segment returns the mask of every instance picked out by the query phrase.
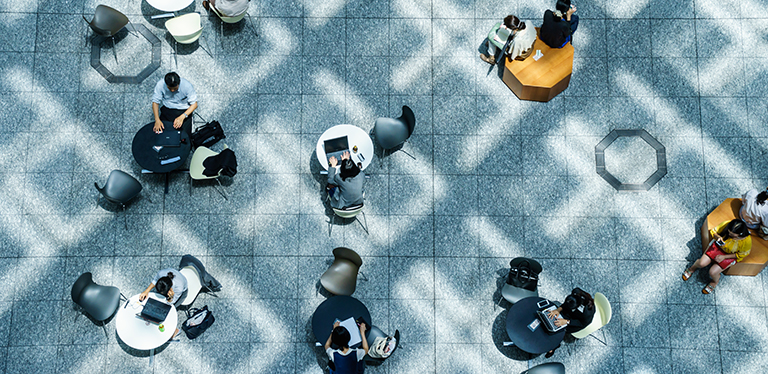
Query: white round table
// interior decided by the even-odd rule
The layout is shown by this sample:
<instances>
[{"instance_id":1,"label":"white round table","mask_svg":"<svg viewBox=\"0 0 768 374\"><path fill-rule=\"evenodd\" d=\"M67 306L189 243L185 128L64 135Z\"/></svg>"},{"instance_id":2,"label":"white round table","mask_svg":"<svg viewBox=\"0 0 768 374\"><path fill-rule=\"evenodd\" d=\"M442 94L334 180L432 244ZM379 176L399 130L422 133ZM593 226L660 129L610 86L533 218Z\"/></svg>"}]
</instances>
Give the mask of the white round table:
<instances>
[{"instance_id":1,"label":"white round table","mask_svg":"<svg viewBox=\"0 0 768 374\"><path fill-rule=\"evenodd\" d=\"M318 161L327 171L329 167L324 148L324 141L330 139L347 136L350 148L349 152L353 161L361 163L363 171L371 163L373 156L374 149L372 140L365 131L358 127L347 124L343 124L334 126L325 131L320 137L316 146L316 153ZM359 148L356 154L352 149L355 145ZM362 154L362 158L359 156Z\"/></svg>"},{"instance_id":2,"label":"white round table","mask_svg":"<svg viewBox=\"0 0 768 374\"><path fill-rule=\"evenodd\" d=\"M195 0L147 0L147 3L153 7L159 10L169 12L175 12L185 8L189 6Z\"/></svg>"},{"instance_id":3,"label":"white round table","mask_svg":"<svg viewBox=\"0 0 768 374\"><path fill-rule=\"evenodd\" d=\"M150 350L150 364L151 366L154 353L154 349L166 343L172 337L174 332L177 327L178 319L176 308L172 305L167 317L163 323L164 327L164 331L160 331L158 325L153 323L148 322L137 316L141 311L146 301L139 302L139 293L129 299L128 304L121 304L115 317L115 323L116 331L121 340L129 346L135 349L142 350ZM148 296L160 301L167 302L161 295L151 292Z\"/></svg>"}]
</instances>

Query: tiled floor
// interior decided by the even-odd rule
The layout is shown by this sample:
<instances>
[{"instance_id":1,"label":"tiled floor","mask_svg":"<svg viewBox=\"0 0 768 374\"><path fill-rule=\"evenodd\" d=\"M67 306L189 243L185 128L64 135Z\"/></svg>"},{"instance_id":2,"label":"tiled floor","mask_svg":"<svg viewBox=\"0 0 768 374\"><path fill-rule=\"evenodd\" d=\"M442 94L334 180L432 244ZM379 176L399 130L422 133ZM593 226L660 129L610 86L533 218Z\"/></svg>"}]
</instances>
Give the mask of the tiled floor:
<instances>
[{"instance_id":1,"label":"tiled floor","mask_svg":"<svg viewBox=\"0 0 768 374\"><path fill-rule=\"evenodd\" d=\"M570 88L548 103L520 102L478 56L478 48L492 23L512 12L536 26L551 1L407 0L250 1L250 25L226 25L221 36L219 19L207 17L198 0L182 12L201 11L205 28L201 45L181 46L175 65L170 38L146 0L3 0L0 5L0 251L0 370L9 373L319 373L326 369L323 354L314 347L309 318L325 297L315 290L336 246L346 245L362 254L367 281L360 281L355 295L369 307L375 324L387 332L402 331L402 348L383 365L368 367L368 373L516 373L528 368L527 356L502 346L507 305L499 291L508 261L523 254L540 260L544 267L539 294L560 301L574 286L605 294L613 306L613 319L605 328L607 347L590 338L565 344L550 361L538 356L530 362L562 361L570 373L768 373L768 319L765 293L768 277L725 277L714 295L703 296L704 273L684 284L679 275L701 250L697 232L703 216L725 198L768 185L768 99L768 19L765 0L577 1L581 22L575 38L576 55ZM90 270L98 283L114 285L130 296L142 291L160 266L175 266L185 252L198 256L225 287L217 298L202 294L194 305L208 305L218 320L200 339L169 344L157 353L154 369L148 366L147 352L134 351L118 341L114 320L107 325L108 341L100 327L74 309L68 291L79 274ZM172 174L169 194L163 195L163 177L141 174L131 155L131 139L139 127L149 122L151 89L164 74L174 69L198 89L201 116L220 120L239 162L239 174L225 185L227 202L207 183L195 183L190 194L187 174ZM405 150L373 161L366 187L367 236L355 221L334 227L331 237L314 148L319 134L332 125L348 123L370 130L376 117L399 116L402 104L416 111L416 130ZM90 17L99 1L126 13L132 22L145 25L162 41L162 67L139 85L109 84L91 67L82 13ZM611 129L645 129L666 147L668 174L648 192L619 194L595 173L594 147ZM135 174L145 189L124 213L102 202L98 207L93 182L103 182L113 168ZM119 36L115 65L109 41L102 52L105 67L130 72L145 67L149 45L130 35ZM640 178L646 154L626 144L611 150L616 174Z\"/></svg>"}]
</instances>

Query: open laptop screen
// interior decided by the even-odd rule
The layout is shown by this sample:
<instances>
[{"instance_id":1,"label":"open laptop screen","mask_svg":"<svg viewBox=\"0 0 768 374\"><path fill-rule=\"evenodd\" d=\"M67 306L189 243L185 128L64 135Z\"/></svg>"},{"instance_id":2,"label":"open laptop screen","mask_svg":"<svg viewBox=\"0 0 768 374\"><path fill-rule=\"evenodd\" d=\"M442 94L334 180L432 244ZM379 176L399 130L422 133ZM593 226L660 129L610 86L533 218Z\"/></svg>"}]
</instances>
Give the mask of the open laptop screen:
<instances>
[{"instance_id":1,"label":"open laptop screen","mask_svg":"<svg viewBox=\"0 0 768 374\"><path fill-rule=\"evenodd\" d=\"M348 139L346 135L338 138L330 139L324 141L324 147L326 155L337 152L349 151Z\"/></svg>"}]
</instances>

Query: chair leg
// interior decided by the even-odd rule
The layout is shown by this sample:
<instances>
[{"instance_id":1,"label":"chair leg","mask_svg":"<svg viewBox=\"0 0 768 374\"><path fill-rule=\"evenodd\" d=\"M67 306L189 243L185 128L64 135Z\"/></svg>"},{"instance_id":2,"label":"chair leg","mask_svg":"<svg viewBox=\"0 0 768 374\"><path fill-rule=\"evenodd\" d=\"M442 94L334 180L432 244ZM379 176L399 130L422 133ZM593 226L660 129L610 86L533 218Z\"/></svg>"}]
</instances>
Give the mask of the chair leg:
<instances>
[{"instance_id":1,"label":"chair leg","mask_svg":"<svg viewBox=\"0 0 768 374\"><path fill-rule=\"evenodd\" d=\"M404 150L403 149L404 146L406 142L407 144L407 140L403 143L403 147L401 147L400 151L401 151L407 155L415 160L417 159L412 155Z\"/></svg>"},{"instance_id":2,"label":"chair leg","mask_svg":"<svg viewBox=\"0 0 768 374\"><path fill-rule=\"evenodd\" d=\"M107 339L108 342L109 338L106 328L106 324L103 320L102 323L102 327L104 331L106 339Z\"/></svg>"},{"instance_id":3,"label":"chair leg","mask_svg":"<svg viewBox=\"0 0 768 374\"><path fill-rule=\"evenodd\" d=\"M368 281L368 279L364 272L360 271L358 271L359 275L361 275L364 281Z\"/></svg>"},{"instance_id":4,"label":"chair leg","mask_svg":"<svg viewBox=\"0 0 768 374\"><path fill-rule=\"evenodd\" d=\"M252 29L253 28L254 33L258 38L258 34L257 31L255 27L250 19L251 17L249 13L247 11L246 13L246 17L247 23L251 24Z\"/></svg>"},{"instance_id":5,"label":"chair leg","mask_svg":"<svg viewBox=\"0 0 768 374\"><path fill-rule=\"evenodd\" d=\"M127 214L125 212L125 205L123 204L121 204L122 210L124 214L124 224L125 230L128 230L127 223Z\"/></svg>"},{"instance_id":6,"label":"chair leg","mask_svg":"<svg viewBox=\"0 0 768 374\"><path fill-rule=\"evenodd\" d=\"M177 69L178 68L178 64L177 53L178 55L177 48L177 44L178 44L174 39L174 61Z\"/></svg>"},{"instance_id":7,"label":"chair leg","mask_svg":"<svg viewBox=\"0 0 768 374\"><path fill-rule=\"evenodd\" d=\"M116 52L116 45L115 41L114 36L111 37L113 44L113 52L115 59L117 65L118 63Z\"/></svg>"},{"instance_id":8,"label":"chair leg","mask_svg":"<svg viewBox=\"0 0 768 374\"><path fill-rule=\"evenodd\" d=\"M214 57L212 55L203 44L204 43L199 43L204 39L202 35L201 35L199 40L198 42L201 48L212 58Z\"/></svg>"},{"instance_id":9,"label":"chair leg","mask_svg":"<svg viewBox=\"0 0 768 374\"><path fill-rule=\"evenodd\" d=\"M590 336L597 340L605 346L607 346L607 344L605 340L605 332L606 331L602 330L603 338L603 340L602 340L594 335L594 333L589 335Z\"/></svg>"},{"instance_id":10,"label":"chair leg","mask_svg":"<svg viewBox=\"0 0 768 374\"><path fill-rule=\"evenodd\" d=\"M355 217L358 222L360 223L364 230L365 230L366 234L370 234L369 233L367 226L367 220L364 212L362 210L361 213L363 216L365 222L365 226L359 219L358 216Z\"/></svg>"},{"instance_id":11,"label":"chair leg","mask_svg":"<svg viewBox=\"0 0 768 374\"><path fill-rule=\"evenodd\" d=\"M225 195L223 191L218 188L214 185L214 189L215 189L226 199L224 200L228 200L227 196ZM223 188L223 187L220 182L218 178L214 179L216 180L219 186L219 187Z\"/></svg>"},{"instance_id":12,"label":"chair leg","mask_svg":"<svg viewBox=\"0 0 768 374\"><path fill-rule=\"evenodd\" d=\"M329 237L331 236L333 223L335 222L335 215L336 214L332 215L331 220L329 220Z\"/></svg>"}]
</instances>

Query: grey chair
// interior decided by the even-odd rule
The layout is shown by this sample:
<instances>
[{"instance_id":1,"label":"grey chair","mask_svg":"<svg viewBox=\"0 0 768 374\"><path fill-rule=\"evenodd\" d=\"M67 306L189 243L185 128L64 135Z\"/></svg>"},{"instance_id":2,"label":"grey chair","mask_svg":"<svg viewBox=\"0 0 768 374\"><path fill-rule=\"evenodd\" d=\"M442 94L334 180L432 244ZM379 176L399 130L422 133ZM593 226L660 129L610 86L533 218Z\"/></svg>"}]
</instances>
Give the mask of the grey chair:
<instances>
[{"instance_id":1,"label":"grey chair","mask_svg":"<svg viewBox=\"0 0 768 374\"><path fill-rule=\"evenodd\" d=\"M503 297L509 302L513 304L524 298L538 296L538 291L537 287L538 279L538 275L542 270L542 266L536 261L529 258L519 257L510 261L510 269L521 266L529 268L528 270L517 273L510 272L504 285L501 291ZM526 283L527 287L520 287L514 286L515 282L521 282Z\"/></svg>"},{"instance_id":2,"label":"grey chair","mask_svg":"<svg viewBox=\"0 0 768 374\"><path fill-rule=\"evenodd\" d=\"M566 374L565 367L562 363L556 362L552 362L548 363L540 364L522 373L523 374Z\"/></svg>"},{"instance_id":3,"label":"grey chair","mask_svg":"<svg viewBox=\"0 0 768 374\"><path fill-rule=\"evenodd\" d=\"M357 277L359 272L359 269L362 265L362 260L358 254L349 248L340 247L333 249L334 261L321 277L320 282L323 287L332 294L349 296L353 294L356 288Z\"/></svg>"},{"instance_id":4,"label":"grey chair","mask_svg":"<svg viewBox=\"0 0 768 374\"><path fill-rule=\"evenodd\" d=\"M370 347L378 337L386 338L388 336L380 329L376 326L371 326L370 331L367 337L369 346ZM399 330L396 330L394 336L396 343L395 347L390 354L390 356L386 358L374 358L366 355L366 357L370 360L378 362L382 362L391 356L397 350L400 345L400 335Z\"/></svg>"},{"instance_id":5,"label":"grey chair","mask_svg":"<svg viewBox=\"0 0 768 374\"><path fill-rule=\"evenodd\" d=\"M94 183L95 187L104 198L113 203L118 204L125 210L125 204L137 196L141 192L142 188L141 184L132 176L120 170L113 170L110 174L103 188L99 187L98 183ZM99 201L99 198L97 198L97 205Z\"/></svg>"},{"instance_id":6,"label":"grey chair","mask_svg":"<svg viewBox=\"0 0 768 374\"><path fill-rule=\"evenodd\" d=\"M117 55L116 55L114 38L116 34L126 26L129 22L128 18L123 14L115 9L105 5L98 5L95 10L94 16L90 22L83 15L83 18L88 24L95 34L112 39L113 45L113 52L117 63Z\"/></svg>"},{"instance_id":7,"label":"grey chair","mask_svg":"<svg viewBox=\"0 0 768 374\"><path fill-rule=\"evenodd\" d=\"M76 281L72 287L71 292L71 297L74 303L81 307L90 316L97 321L101 322L106 336L108 337L104 321L110 318L116 311L120 304L120 300L124 297L116 286L102 286L95 283L90 272L85 272Z\"/></svg>"},{"instance_id":8,"label":"grey chair","mask_svg":"<svg viewBox=\"0 0 768 374\"><path fill-rule=\"evenodd\" d=\"M375 138L378 144L386 151L394 148L406 142L408 138L412 135L415 125L415 117L413 111L407 106L402 106L402 115L398 118L379 118L375 120L374 130ZM416 158L404 151L402 151L414 159Z\"/></svg>"}]
</instances>

